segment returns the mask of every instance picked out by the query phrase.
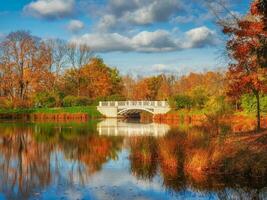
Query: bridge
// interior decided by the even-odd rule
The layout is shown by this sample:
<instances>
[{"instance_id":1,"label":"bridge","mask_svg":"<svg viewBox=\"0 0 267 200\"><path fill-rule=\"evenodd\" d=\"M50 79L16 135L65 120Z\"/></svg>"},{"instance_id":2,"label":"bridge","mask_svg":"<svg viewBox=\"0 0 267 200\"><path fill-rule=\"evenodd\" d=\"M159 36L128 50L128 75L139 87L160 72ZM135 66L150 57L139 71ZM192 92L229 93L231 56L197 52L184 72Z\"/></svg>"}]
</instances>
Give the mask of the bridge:
<instances>
[{"instance_id":1,"label":"bridge","mask_svg":"<svg viewBox=\"0 0 267 200\"><path fill-rule=\"evenodd\" d=\"M151 115L160 114L164 114L170 111L170 107L167 101L105 101L103 102L99 102L99 106L97 108L99 112L108 118L115 118L130 115L136 114L140 114L142 112L147 112L153 114Z\"/></svg>"}]
</instances>

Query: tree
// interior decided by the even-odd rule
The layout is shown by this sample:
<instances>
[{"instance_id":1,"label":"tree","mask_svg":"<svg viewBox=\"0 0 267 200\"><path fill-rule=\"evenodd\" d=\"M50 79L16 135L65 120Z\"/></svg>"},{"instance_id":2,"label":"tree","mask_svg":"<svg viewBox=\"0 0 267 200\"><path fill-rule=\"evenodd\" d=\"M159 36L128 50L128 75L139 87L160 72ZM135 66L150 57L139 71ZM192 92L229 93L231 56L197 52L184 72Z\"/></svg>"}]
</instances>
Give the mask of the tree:
<instances>
[{"instance_id":1,"label":"tree","mask_svg":"<svg viewBox=\"0 0 267 200\"><path fill-rule=\"evenodd\" d=\"M44 88L49 87L49 80L53 79L53 74L49 72L52 64L51 57L51 53L50 48L47 47L45 43L40 41L40 39L33 36L29 33L24 31L16 31L18 32L13 32L8 35L1 44L0 49L0 70L2 78L1 87L7 97L11 99L14 103L17 99L17 101L25 103L32 94L43 89Z\"/></svg>"},{"instance_id":2,"label":"tree","mask_svg":"<svg viewBox=\"0 0 267 200\"><path fill-rule=\"evenodd\" d=\"M67 59L68 61L71 65L73 69L76 69L77 77L76 75L77 80L76 81L78 85L77 90L77 96L81 95L80 94L80 85L82 80L81 79L81 71L80 69L87 64L88 64L93 55L93 53L88 45L83 44L71 43L67 45Z\"/></svg>"},{"instance_id":3,"label":"tree","mask_svg":"<svg viewBox=\"0 0 267 200\"><path fill-rule=\"evenodd\" d=\"M112 94L113 85L112 78L112 70L104 64L103 60L98 58L93 58L88 64L81 68L81 76L82 82L81 87L82 91L80 92L85 96L89 96L94 99L98 97L104 97L108 96Z\"/></svg>"},{"instance_id":4,"label":"tree","mask_svg":"<svg viewBox=\"0 0 267 200\"><path fill-rule=\"evenodd\" d=\"M158 88L157 95L157 100L167 100L171 95L171 84L169 78L164 75L162 75L161 78L162 78L159 89Z\"/></svg>"},{"instance_id":5,"label":"tree","mask_svg":"<svg viewBox=\"0 0 267 200\"><path fill-rule=\"evenodd\" d=\"M229 69L227 73L228 85L228 94L235 97L238 96L240 97L243 93L251 93L255 96L256 100L257 108L257 130L259 131L261 127L260 119L261 115L260 104L260 94L266 92L266 80L267 68L265 60L266 60L262 53L262 49L266 48L267 32L265 28L265 19L264 14L259 8L259 0L254 0L251 5L251 9L247 16L239 20L237 20L235 26L230 26L225 23L223 28L223 32L228 35L230 38L227 44L227 48L229 53L229 57L233 60L230 64Z\"/></svg>"},{"instance_id":6,"label":"tree","mask_svg":"<svg viewBox=\"0 0 267 200\"><path fill-rule=\"evenodd\" d=\"M67 43L63 40L57 39L53 39L55 40L50 40L46 41L47 45L51 49L52 53L52 63L54 66L54 70L56 74L57 75L58 75L62 72L63 68L67 66L68 60L67 54L69 49Z\"/></svg>"}]
</instances>

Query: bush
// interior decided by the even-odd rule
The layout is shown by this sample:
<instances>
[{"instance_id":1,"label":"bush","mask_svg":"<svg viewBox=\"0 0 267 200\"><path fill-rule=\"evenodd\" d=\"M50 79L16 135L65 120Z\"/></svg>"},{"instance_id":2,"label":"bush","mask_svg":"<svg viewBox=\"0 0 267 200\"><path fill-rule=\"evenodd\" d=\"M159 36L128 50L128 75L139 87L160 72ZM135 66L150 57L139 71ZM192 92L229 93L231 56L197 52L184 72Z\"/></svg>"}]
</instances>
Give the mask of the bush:
<instances>
[{"instance_id":1,"label":"bush","mask_svg":"<svg viewBox=\"0 0 267 200\"><path fill-rule=\"evenodd\" d=\"M7 109L9 109L13 108L13 104L12 101L5 97L1 97L0 100L0 108Z\"/></svg>"},{"instance_id":2,"label":"bush","mask_svg":"<svg viewBox=\"0 0 267 200\"><path fill-rule=\"evenodd\" d=\"M75 106L86 106L91 104L92 102L89 98L85 97L76 97L75 102Z\"/></svg>"},{"instance_id":3,"label":"bush","mask_svg":"<svg viewBox=\"0 0 267 200\"><path fill-rule=\"evenodd\" d=\"M192 93L192 97L194 106L196 106L198 108L204 108L204 107L208 100L209 99L207 95L205 90L203 88L199 87L198 87L194 89Z\"/></svg>"},{"instance_id":4,"label":"bush","mask_svg":"<svg viewBox=\"0 0 267 200\"><path fill-rule=\"evenodd\" d=\"M69 95L70 96L66 96L63 100L63 106L65 107L80 106L86 106L91 104L92 103L90 99L86 97L77 97Z\"/></svg>"},{"instance_id":5,"label":"bush","mask_svg":"<svg viewBox=\"0 0 267 200\"><path fill-rule=\"evenodd\" d=\"M76 101L76 97L74 96L68 95L70 96L66 96L63 100L63 106L65 107L69 107L74 106Z\"/></svg>"},{"instance_id":6,"label":"bush","mask_svg":"<svg viewBox=\"0 0 267 200\"><path fill-rule=\"evenodd\" d=\"M186 95L178 95L174 97L174 100L176 104L176 108L179 109L185 109L183 108L191 109L193 106L193 101L191 97Z\"/></svg>"},{"instance_id":7,"label":"bush","mask_svg":"<svg viewBox=\"0 0 267 200\"><path fill-rule=\"evenodd\" d=\"M223 96L213 96L215 97L211 97L207 103L206 102L205 108L208 113L214 115L218 116L222 116L228 114L230 114L233 109L232 108L230 104L226 102L225 97Z\"/></svg>"},{"instance_id":8,"label":"bush","mask_svg":"<svg viewBox=\"0 0 267 200\"><path fill-rule=\"evenodd\" d=\"M254 95L246 94L242 96L241 101L241 106L244 111L248 113L252 112L256 112L256 97ZM260 105L261 111L267 112L267 95L261 95L260 98Z\"/></svg>"},{"instance_id":9,"label":"bush","mask_svg":"<svg viewBox=\"0 0 267 200\"><path fill-rule=\"evenodd\" d=\"M34 97L34 102L37 107L44 107L48 108L55 107L59 104L60 104L60 99L58 95L53 93L41 92L43 93L40 93L36 94L35 99Z\"/></svg>"}]
</instances>

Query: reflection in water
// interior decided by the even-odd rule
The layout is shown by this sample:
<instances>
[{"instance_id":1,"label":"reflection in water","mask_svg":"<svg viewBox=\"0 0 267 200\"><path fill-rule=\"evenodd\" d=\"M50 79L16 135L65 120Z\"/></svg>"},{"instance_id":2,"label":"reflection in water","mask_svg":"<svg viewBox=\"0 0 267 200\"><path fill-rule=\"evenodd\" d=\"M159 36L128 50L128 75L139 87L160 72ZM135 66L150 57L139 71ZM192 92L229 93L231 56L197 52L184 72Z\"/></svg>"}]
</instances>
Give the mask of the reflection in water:
<instances>
[{"instance_id":1,"label":"reflection in water","mask_svg":"<svg viewBox=\"0 0 267 200\"><path fill-rule=\"evenodd\" d=\"M97 124L97 129L100 135L116 136L120 135L121 136L156 136L154 137L164 136L170 129L169 125L165 124L149 123L150 124L132 123L121 121L116 120L118 119L105 119Z\"/></svg>"},{"instance_id":2,"label":"reflection in water","mask_svg":"<svg viewBox=\"0 0 267 200\"><path fill-rule=\"evenodd\" d=\"M112 121L100 122L97 126L96 122L91 121L87 123L68 123L62 124L44 123L40 124L0 123L0 199L108 199L165 199L267 199L267 193L266 167L267 159L266 154L262 155L251 152L248 146L238 143L238 146L228 145L225 138L216 139L208 137L207 130L200 128L194 128L184 131L154 124L146 125ZM203 173L209 166L226 171L227 175ZM227 152L228 156L223 156L222 151ZM138 125L142 131L138 134ZM157 134L152 133L158 127ZM116 131L108 131L108 127ZM259 176L250 176L254 174Z\"/></svg>"}]
</instances>

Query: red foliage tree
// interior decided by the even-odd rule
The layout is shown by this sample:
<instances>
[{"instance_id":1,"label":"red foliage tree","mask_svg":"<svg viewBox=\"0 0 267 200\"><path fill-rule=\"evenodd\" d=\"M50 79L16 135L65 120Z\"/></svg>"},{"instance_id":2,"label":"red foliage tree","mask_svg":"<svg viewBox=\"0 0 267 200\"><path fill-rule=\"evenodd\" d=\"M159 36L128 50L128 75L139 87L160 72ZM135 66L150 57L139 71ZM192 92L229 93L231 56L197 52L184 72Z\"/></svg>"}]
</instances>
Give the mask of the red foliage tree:
<instances>
[{"instance_id":1,"label":"red foliage tree","mask_svg":"<svg viewBox=\"0 0 267 200\"><path fill-rule=\"evenodd\" d=\"M227 76L229 82L228 86L228 95L235 97L240 96L244 93L251 93L256 96L257 102L257 130L260 130L261 125L260 122L260 96L262 93L267 91L266 78L267 71L266 52L267 37L266 24L266 12L261 5L261 1L256 0L251 3L251 8L249 13L243 18L237 21L236 25L224 25L224 33L230 36L227 46L230 58L234 61L230 64Z\"/></svg>"}]
</instances>

